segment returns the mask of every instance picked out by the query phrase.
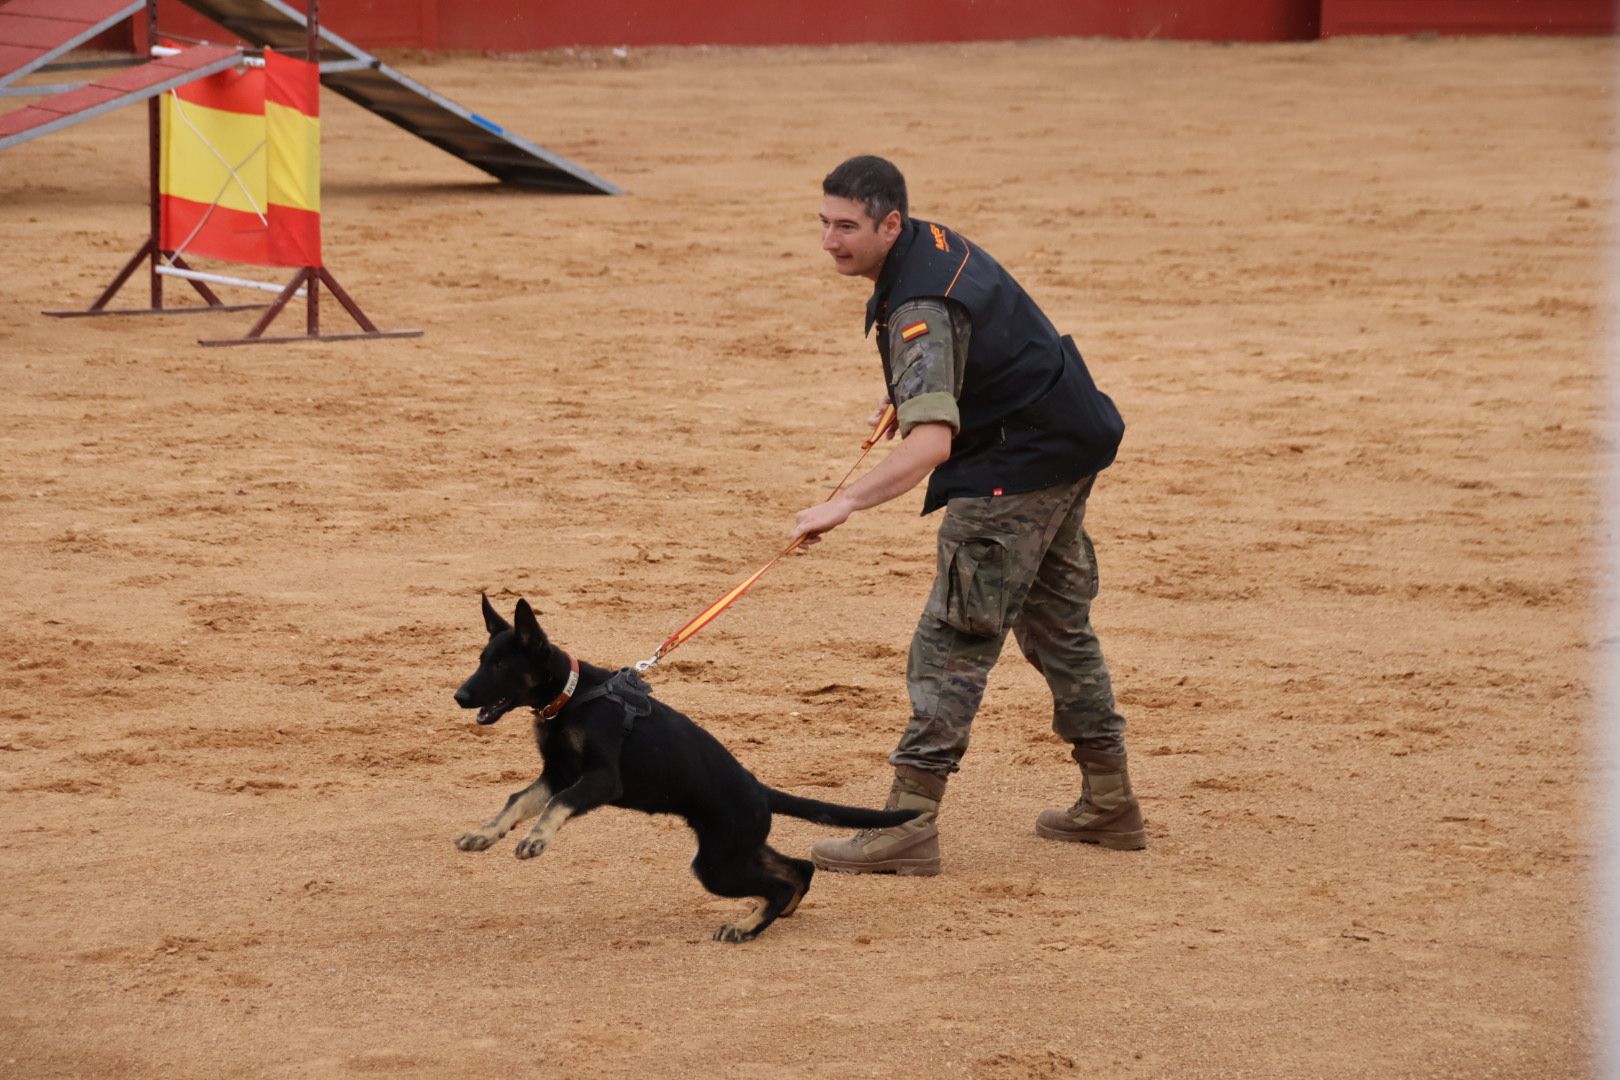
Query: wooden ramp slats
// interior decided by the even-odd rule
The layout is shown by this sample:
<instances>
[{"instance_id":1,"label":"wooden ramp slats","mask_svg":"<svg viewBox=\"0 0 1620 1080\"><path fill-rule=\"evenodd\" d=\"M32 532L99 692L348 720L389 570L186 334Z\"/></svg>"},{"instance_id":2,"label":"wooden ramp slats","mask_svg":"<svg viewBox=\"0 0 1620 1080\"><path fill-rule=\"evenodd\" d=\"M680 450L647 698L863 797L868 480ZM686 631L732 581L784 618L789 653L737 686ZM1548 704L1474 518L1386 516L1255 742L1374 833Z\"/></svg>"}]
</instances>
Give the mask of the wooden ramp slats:
<instances>
[{"instance_id":1,"label":"wooden ramp slats","mask_svg":"<svg viewBox=\"0 0 1620 1080\"><path fill-rule=\"evenodd\" d=\"M143 9L144 0L12 0L0 6L0 86L4 86L44 65Z\"/></svg>"},{"instance_id":2,"label":"wooden ramp slats","mask_svg":"<svg viewBox=\"0 0 1620 1080\"><path fill-rule=\"evenodd\" d=\"M618 194L621 189L601 178L466 109L409 78L322 26L319 31L321 61L361 61L358 70L322 71L321 84L373 113L504 181L557 191ZM251 44L302 55L308 45L305 14L280 0L181 0L187 5Z\"/></svg>"},{"instance_id":3,"label":"wooden ramp slats","mask_svg":"<svg viewBox=\"0 0 1620 1080\"><path fill-rule=\"evenodd\" d=\"M26 72L22 69L40 55L39 50L19 45L10 44L0 41L0 85Z\"/></svg>"},{"instance_id":4,"label":"wooden ramp slats","mask_svg":"<svg viewBox=\"0 0 1620 1080\"><path fill-rule=\"evenodd\" d=\"M85 86L63 92L0 116L0 150L84 121L112 110L147 99L235 65L242 56L238 48L216 45L197 45L186 49L176 56L161 58L139 66L115 71Z\"/></svg>"}]
</instances>

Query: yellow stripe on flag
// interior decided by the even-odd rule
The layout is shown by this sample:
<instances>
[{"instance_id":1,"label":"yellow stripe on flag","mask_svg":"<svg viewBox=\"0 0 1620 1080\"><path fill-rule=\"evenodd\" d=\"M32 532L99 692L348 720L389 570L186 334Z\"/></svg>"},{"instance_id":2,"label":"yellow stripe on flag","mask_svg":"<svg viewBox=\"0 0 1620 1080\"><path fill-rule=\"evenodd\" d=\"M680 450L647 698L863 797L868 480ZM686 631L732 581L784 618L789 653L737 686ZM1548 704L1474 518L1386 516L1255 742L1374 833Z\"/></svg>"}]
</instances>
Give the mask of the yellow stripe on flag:
<instances>
[{"instance_id":1,"label":"yellow stripe on flag","mask_svg":"<svg viewBox=\"0 0 1620 1080\"><path fill-rule=\"evenodd\" d=\"M266 156L263 146L267 130L263 116L218 110L191 102L179 102L172 93L162 95L161 124L164 149L160 171L160 192L207 205L218 201L223 208L263 213L267 205ZM232 179L227 163L234 169L242 184Z\"/></svg>"},{"instance_id":2,"label":"yellow stripe on flag","mask_svg":"<svg viewBox=\"0 0 1620 1080\"><path fill-rule=\"evenodd\" d=\"M270 152L268 174L268 199L276 204L319 213L320 209L320 127L318 119L276 102L266 101L265 116Z\"/></svg>"}]
</instances>

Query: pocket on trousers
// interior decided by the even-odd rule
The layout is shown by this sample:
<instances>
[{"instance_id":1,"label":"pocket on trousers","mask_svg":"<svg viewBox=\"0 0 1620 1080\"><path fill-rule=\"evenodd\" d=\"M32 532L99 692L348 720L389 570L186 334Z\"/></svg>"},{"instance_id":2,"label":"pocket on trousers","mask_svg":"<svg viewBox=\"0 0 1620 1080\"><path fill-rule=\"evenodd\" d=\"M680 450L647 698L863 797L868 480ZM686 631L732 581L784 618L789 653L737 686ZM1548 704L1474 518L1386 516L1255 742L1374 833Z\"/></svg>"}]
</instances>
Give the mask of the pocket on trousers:
<instances>
[{"instance_id":1,"label":"pocket on trousers","mask_svg":"<svg viewBox=\"0 0 1620 1080\"><path fill-rule=\"evenodd\" d=\"M940 581L930 605L936 615L963 634L981 637L995 637L1003 631L1006 614L1005 582L1008 554L1002 543L992 538L971 538L958 542L943 554Z\"/></svg>"},{"instance_id":2,"label":"pocket on trousers","mask_svg":"<svg viewBox=\"0 0 1620 1080\"><path fill-rule=\"evenodd\" d=\"M1081 536L1083 551L1088 564L1089 574L1089 585L1086 598L1090 600L1095 600L1099 594L1100 590L1099 568L1093 543L1089 535L1082 531Z\"/></svg>"}]
</instances>

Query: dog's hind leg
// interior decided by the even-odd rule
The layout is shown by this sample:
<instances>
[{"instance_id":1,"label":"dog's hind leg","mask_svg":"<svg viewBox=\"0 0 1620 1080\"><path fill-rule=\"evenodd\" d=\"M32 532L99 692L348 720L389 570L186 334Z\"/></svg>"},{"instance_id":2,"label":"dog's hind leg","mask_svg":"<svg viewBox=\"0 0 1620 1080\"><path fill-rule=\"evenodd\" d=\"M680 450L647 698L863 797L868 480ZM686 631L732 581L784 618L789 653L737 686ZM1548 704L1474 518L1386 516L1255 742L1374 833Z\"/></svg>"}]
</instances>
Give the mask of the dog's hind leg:
<instances>
[{"instance_id":1,"label":"dog's hind leg","mask_svg":"<svg viewBox=\"0 0 1620 1080\"><path fill-rule=\"evenodd\" d=\"M808 875L800 879L786 860L764 845L747 851L707 848L700 842L699 851L693 862L693 870L706 889L717 895L729 897L756 897L762 900L746 917L723 925L714 934L714 940L735 943L752 940L786 911L796 906L809 882Z\"/></svg>"},{"instance_id":2,"label":"dog's hind leg","mask_svg":"<svg viewBox=\"0 0 1620 1080\"><path fill-rule=\"evenodd\" d=\"M540 814L550 799L551 793L543 775L528 787L511 795L501 812L482 827L462 834L454 841L457 848L464 851L478 851L486 849L503 837L517 825Z\"/></svg>"},{"instance_id":3,"label":"dog's hind leg","mask_svg":"<svg viewBox=\"0 0 1620 1080\"><path fill-rule=\"evenodd\" d=\"M788 857L766 846L766 863L774 868L780 868L784 877L795 882L795 892L792 898L778 915L783 918L793 915L810 886L815 870L814 862Z\"/></svg>"}]
</instances>

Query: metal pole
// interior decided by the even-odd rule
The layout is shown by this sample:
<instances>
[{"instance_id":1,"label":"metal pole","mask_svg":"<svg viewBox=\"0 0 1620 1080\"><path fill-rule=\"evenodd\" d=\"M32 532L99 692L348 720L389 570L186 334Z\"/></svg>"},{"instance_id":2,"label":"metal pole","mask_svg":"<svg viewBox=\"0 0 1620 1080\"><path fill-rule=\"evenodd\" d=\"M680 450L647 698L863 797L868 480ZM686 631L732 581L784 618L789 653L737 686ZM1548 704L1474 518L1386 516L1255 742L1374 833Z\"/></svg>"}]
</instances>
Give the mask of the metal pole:
<instances>
[{"instance_id":1,"label":"metal pole","mask_svg":"<svg viewBox=\"0 0 1620 1080\"><path fill-rule=\"evenodd\" d=\"M284 285L203 272L193 270L180 256L173 256L175 265L171 266L166 265L158 267L158 273L163 276L183 279L198 286L210 283L248 288L279 294ZM208 289L208 296L213 297L212 291ZM210 302L218 302L216 297Z\"/></svg>"},{"instance_id":2,"label":"metal pole","mask_svg":"<svg viewBox=\"0 0 1620 1080\"><path fill-rule=\"evenodd\" d=\"M162 278L157 272L160 260L160 239L161 223L160 200L161 118L161 95L148 99L149 149L149 203L150 251L149 268L151 307L158 310L163 307ZM158 23L158 0L146 0L146 22L149 47L157 43Z\"/></svg>"},{"instance_id":3,"label":"metal pole","mask_svg":"<svg viewBox=\"0 0 1620 1080\"><path fill-rule=\"evenodd\" d=\"M308 336L313 337L319 336L319 294L320 278L312 267L307 279L306 290L307 294L306 301L307 306L306 315L306 332Z\"/></svg>"}]
</instances>

